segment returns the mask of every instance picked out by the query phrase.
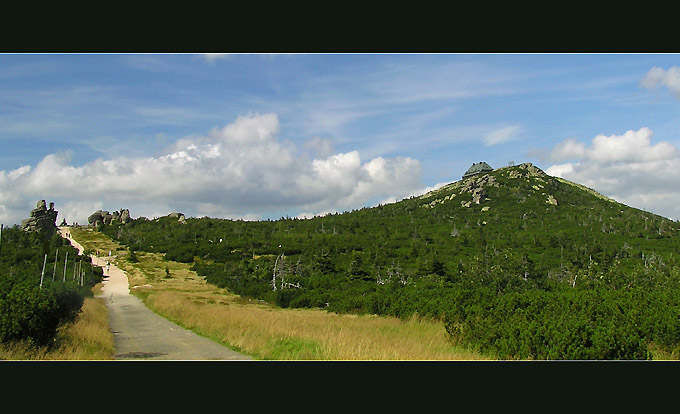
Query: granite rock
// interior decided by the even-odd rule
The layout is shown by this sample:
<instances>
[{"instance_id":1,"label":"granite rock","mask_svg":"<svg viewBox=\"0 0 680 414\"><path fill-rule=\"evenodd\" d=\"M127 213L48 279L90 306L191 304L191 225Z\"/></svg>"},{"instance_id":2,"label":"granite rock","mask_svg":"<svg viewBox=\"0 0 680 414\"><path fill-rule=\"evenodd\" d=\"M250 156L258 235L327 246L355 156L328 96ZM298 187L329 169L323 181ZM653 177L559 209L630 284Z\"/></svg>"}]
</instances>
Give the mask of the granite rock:
<instances>
[{"instance_id":1,"label":"granite rock","mask_svg":"<svg viewBox=\"0 0 680 414\"><path fill-rule=\"evenodd\" d=\"M54 203L50 202L48 210L45 200L39 200L35 209L31 210L29 219L22 220L21 226L22 230L33 232L48 232L56 230L56 221L58 213L54 208Z\"/></svg>"}]
</instances>

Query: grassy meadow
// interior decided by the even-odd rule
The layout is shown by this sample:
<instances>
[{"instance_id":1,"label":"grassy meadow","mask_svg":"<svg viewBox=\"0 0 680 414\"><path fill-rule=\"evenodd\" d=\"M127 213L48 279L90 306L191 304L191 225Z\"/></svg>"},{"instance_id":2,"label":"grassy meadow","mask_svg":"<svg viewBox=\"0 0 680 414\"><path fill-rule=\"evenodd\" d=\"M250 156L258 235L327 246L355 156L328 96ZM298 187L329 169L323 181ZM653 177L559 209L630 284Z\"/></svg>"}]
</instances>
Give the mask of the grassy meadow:
<instances>
[{"instance_id":1,"label":"grassy meadow","mask_svg":"<svg viewBox=\"0 0 680 414\"><path fill-rule=\"evenodd\" d=\"M222 343L230 348L262 360L471 360L490 359L475 352L455 346L448 340L443 322L416 317L404 321L397 318L362 315L342 315L315 309L280 309L260 301L244 298L207 283L190 269L190 264L165 261L162 254L136 252L136 261L130 261L128 251L104 235L88 229L72 228L71 235L88 250L113 251L114 263L128 274L131 292L142 299L150 309L188 329Z\"/></svg>"}]
</instances>

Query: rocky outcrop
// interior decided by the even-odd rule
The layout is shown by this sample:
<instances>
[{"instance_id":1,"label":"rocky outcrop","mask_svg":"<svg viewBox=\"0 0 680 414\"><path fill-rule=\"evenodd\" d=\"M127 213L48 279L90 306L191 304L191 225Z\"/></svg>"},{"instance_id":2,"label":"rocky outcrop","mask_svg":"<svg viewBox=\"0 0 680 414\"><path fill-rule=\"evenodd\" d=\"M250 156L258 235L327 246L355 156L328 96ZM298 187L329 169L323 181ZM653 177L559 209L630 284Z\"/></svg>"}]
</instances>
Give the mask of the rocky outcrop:
<instances>
[{"instance_id":1,"label":"rocky outcrop","mask_svg":"<svg viewBox=\"0 0 680 414\"><path fill-rule=\"evenodd\" d=\"M479 204L488 198L486 187L500 187L494 176L487 175L472 177L464 181L463 185L460 191L460 194L467 192L472 194L472 203ZM465 206L469 208L469 205Z\"/></svg>"},{"instance_id":2,"label":"rocky outcrop","mask_svg":"<svg viewBox=\"0 0 680 414\"><path fill-rule=\"evenodd\" d=\"M461 207L470 207L471 204L480 204L488 199L488 195L487 188L492 187L500 187L499 183L494 176L487 174L482 175L475 175L454 183L452 183L437 190L428 193L420 197L422 199L437 194L441 194L450 191L454 191L444 197L433 200L421 207L432 208L439 204L443 204L452 200L457 196L455 192L458 191L458 195L471 194L471 201L460 200Z\"/></svg>"},{"instance_id":3,"label":"rocky outcrop","mask_svg":"<svg viewBox=\"0 0 680 414\"><path fill-rule=\"evenodd\" d=\"M523 163L518 166L517 165L518 169L514 169L510 171L508 177L511 178L516 178L527 177L525 178L534 177L547 177L547 174L539 168L535 166L531 163Z\"/></svg>"},{"instance_id":4,"label":"rocky outcrop","mask_svg":"<svg viewBox=\"0 0 680 414\"><path fill-rule=\"evenodd\" d=\"M109 214L109 212L108 211L98 210L88 217L88 223L91 225L96 226L103 223L104 219L105 216Z\"/></svg>"},{"instance_id":5,"label":"rocky outcrop","mask_svg":"<svg viewBox=\"0 0 680 414\"><path fill-rule=\"evenodd\" d=\"M178 212L172 212L174 213L170 213L167 217L174 218L178 218L178 222L183 223L181 224L186 224L185 217L186 216L182 213Z\"/></svg>"},{"instance_id":6,"label":"rocky outcrop","mask_svg":"<svg viewBox=\"0 0 680 414\"><path fill-rule=\"evenodd\" d=\"M485 188L481 187L477 188L475 188L472 193L472 202L476 204L479 204L487 198L487 193Z\"/></svg>"},{"instance_id":7,"label":"rocky outcrop","mask_svg":"<svg viewBox=\"0 0 680 414\"><path fill-rule=\"evenodd\" d=\"M107 224L118 222L125 224L131 221L130 214L128 209L122 209L118 211L115 211L109 215L104 217L104 223Z\"/></svg>"},{"instance_id":8,"label":"rocky outcrop","mask_svg":"<svg viewBox=\"0 0 680 414\"><path fill-rule=\"evenodd\" d=\"M131 221L130 213L128 209L122 209L111 213L105 210L98 210L88 217L88 223L93 226L98 226L102 224L110 224L119 222L125 224Z\"/></svg>"},{"instance_id":9,"label":"rocky outcrop","mask_svg":"<svg viewBox=\"0 0 680 414\"><path fill-rule=\"evenodd\" d=\"M54 210L54 203L50 201L49 209L47 208L45 200L39 200L35 209L31 210L29 219L22 220L21 226L22 230L33 232L45 232L47 233L56 230L56 222L58 211Z\"/></svg>"},{"instance_id":10,"label":"rocky outcrop","mask_svg":"<svg viewBox=\"0 0 680 414\"><path fill-rule=\"evenodd\" d=\"M489 186L494 187L499 187L499 185L495 178L496 177L487 174L480 176L472 177L464 180L462 184L460 193L467 192L472 192L477 188Z\"/></svg>"}]
</instances>

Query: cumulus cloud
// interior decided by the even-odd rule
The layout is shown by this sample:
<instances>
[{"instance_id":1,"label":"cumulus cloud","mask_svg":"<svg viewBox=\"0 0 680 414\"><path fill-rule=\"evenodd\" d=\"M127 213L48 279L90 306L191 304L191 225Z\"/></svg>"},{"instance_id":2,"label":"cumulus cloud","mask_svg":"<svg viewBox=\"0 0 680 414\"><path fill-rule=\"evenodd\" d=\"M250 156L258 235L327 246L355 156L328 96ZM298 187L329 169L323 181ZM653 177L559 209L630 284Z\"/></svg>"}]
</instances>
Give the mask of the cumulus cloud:
<instances>
[{"instance_id":1,"label":"cumulus cloud","mask_svg":"<svg viewBox=\"0 0 680 414\"><path fill-rule=\"evenodd\" d=\"M10 171L0 171L0 221L17 223L26 216L38 199L54 200L62 220L85 222L90 213L101 208L112 210L129 207L133 216L153 217L180 210L187 215L255 219L264 215L293 210L319 213L357 208L380 199L406 197L421 186L421 169L418 161L407 157L362 159L357 151L332 154L329 141L318 139L309 143L315 150L313 156L280 137L279 119L276 114L251 114L237 119L224 127L214 129L204 136L179 139L163 156L135 158L122 155L111 159L97 159L80 166L71 165L71 152L46 155L36 166L26 166Z\"/></svg>"},{"instance_id":2,"label":"cumulus cloud","mask_svg":"<svg viewBox=\"0 0 680 414\"><path fill-rule=\"evenodd\" d=\"M579 159L583 157L585 153L585 144L577 142L575 138L570 138L561 142L554 148L550 154L550 159L553 161L562 161L575 158Z\"/></svg>"},{"instance_id":3,"label":"cumulus cloud","mask_svg":"<svg viewBox=\"0 0 680 414\"><path fill-rule=\"evenodd\" d=\"M598 135L587 145L572 138L559 143L552 151L550 157L553 162L561 162L546 169L547 174L565 178L592 188L618 201L631 206L644 209L675 219L680 219L680 189L677 185L677 179L680 175L680 150L672 144L664 141L653 144L653 131L644 127L637 131L630 130L621 135Z\"/></svg>"},{"instance_id":4,"label":"cumulus cloud","mask_svg":"<svg viewBox=\"0 0 680 414\"><path fill-rule=\"evenodd\" d=\"M644 78L640 82L641 86L647 89L656 89L663 86L667 87L676 97L680 98L680 67L674 66L667 70L659 67L654 67L648 71Z\"/></svg>"},{"instance_id":5,"label":"cumulus cloud","mask_svg":"<svg viewBox=\"0 0 680 414\"><path fill-rule=\"evenodd\" d=\"M678 158L677 148L668 142L661 142L655 145L651 144L653 133L649 128L644 127L637 131L630 130L619 136L615 135L607 136L600 134L596 136L588 147L572 138L563 141L554 148L550 155L551 160L556 161L571 159L584 159L601 163L621 163L644 162Z\"/></svg>"}]
</instances>

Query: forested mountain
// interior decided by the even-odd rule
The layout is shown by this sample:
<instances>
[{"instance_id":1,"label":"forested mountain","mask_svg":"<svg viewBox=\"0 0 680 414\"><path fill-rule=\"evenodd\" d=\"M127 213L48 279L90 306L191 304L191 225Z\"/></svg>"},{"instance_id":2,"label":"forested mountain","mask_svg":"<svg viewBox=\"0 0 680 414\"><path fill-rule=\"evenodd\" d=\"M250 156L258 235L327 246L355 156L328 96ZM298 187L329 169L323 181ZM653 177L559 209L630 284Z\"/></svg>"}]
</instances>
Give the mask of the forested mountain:
<instances>
[{"instance_id":1,"label":"forested mountain","mask_svg":"<svg viewBox=\"0 0 680 414\"><path fill-rule=\"evenodd\" d=\"M134 250L165 253L167 259L194 263L194 269L208 281L239 294L258 298L287 307L320 307L336 312L371 313L407 317L414 313L445 319L451 338L501 358L572 359L627 359L650 358L650 350L662 350L671 356L680 342L680 267L677 260L680 223L618 203L580 185L548 175L529 163L479 173L424 195L385 205L309 219L285 218L254 222L207 218L164 217L154 220L138 218L126 223L100 224L99 229Z\"/></svg>"}]
</instances>

